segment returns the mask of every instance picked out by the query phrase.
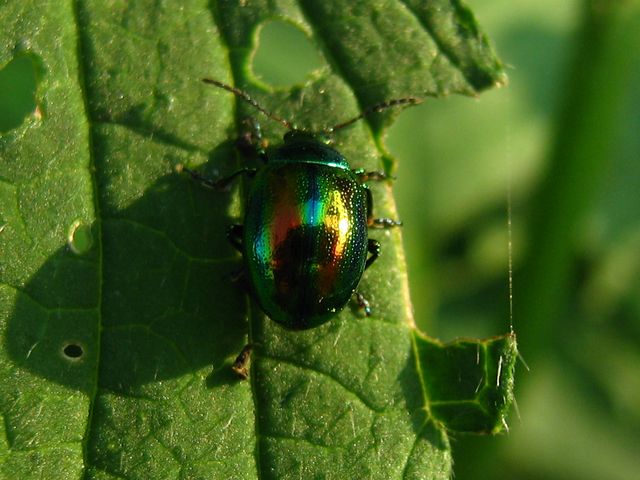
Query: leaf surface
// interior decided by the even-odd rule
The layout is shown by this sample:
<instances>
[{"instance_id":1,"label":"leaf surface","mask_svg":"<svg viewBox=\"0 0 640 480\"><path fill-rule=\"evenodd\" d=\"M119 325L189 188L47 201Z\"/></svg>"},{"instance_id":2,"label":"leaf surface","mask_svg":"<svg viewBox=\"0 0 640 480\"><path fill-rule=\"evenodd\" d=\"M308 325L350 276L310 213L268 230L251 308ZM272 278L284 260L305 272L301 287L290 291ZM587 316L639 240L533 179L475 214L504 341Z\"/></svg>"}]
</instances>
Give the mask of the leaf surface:
<instances>
[{"instance_id":1,"label":"leaf surface","mask_svg":"<svg viewBox=\"0 0 640 480\"><path fill-rule=\"evenodd\" d=\"M227 93L201 84L204 75L248 89L266 107L309 128L328 127L356 114L364 107L394 97L474 93L503 81L503 72L468 11L456 1L412 2L190 2L179 7L151 2L85 2L37 5L13 0L0 7L0 67L22 52L29 55L38 83L36 113L0 137L2 231L0 235L2 352L0 356L3 474L15 478L352 478L450 478L451 460L446 430L497 431L509 402L512 379L495 372L516 352L514 339L458 344L466 352L481 349L483 361L475 364L417 333L413 324L400 231L371 232L383 245L383 256L364 276L359 288L372 301L374 316L363 319L349 306L325 326L306 332L287 332L268 319L228 279L241 262L225 239L225 229L241 217L242 193L210 193L174 171L182 163L213 176L231 174L242 161L232 144L243 118L256 113ZM306 85L272 93L259 88L249 69L257 28L270 18L286 18L306 32L318 46L325 65ZM392 114L363 121L336 135L336 145L355 168L394 168L384 149L380 137ZM255 345L250 382L239 381L230 373L229 364L247 341ZM450 385L452 372L463 368L470 379L484 378L476 401ZM372 185L378 216L397 216L389 184ZM276 141L285 132L264 120L265 136Z\"/></svg>"}]
</instances>

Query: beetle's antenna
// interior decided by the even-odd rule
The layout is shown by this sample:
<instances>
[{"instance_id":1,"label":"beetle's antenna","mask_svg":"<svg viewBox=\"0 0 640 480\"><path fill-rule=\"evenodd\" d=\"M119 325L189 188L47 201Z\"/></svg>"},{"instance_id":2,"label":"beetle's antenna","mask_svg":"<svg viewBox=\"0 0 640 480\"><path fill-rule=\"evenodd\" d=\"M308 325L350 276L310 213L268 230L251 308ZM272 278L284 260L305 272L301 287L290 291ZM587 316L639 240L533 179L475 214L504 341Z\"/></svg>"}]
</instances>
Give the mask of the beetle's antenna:
<instances>
[{"instance_id":1,"label":"beetle's antenna","mask_svg":"<svg viewBox=\"0 0 640 480\"><path fill-rule=\"evenodd\" d=\"M347 121L326 129L321 132L324 133L331 133L337 130L344 128L373 113L378 113L390 108L399 107L399 106L406 107L421 104L423 99L415 97L406 97L404 98L394 99L370 106L364 110L357 116Z\"/></svg>"},{"instance_id":2,"label":"beetle's antenna","mask_svg":"<svg viewBox=\"0 0 640 480\"><path fill-rule=\"evenodd\" d=\"M228 91L232 93L238 97L251 105L266 116L280 123L290 130L294 130L295 128L293 124L289 121L267 110L263 107L247 93L239 89L214 79L204 78L201 80L205 83L213 85Z\"/></svg>"}]
</instances>

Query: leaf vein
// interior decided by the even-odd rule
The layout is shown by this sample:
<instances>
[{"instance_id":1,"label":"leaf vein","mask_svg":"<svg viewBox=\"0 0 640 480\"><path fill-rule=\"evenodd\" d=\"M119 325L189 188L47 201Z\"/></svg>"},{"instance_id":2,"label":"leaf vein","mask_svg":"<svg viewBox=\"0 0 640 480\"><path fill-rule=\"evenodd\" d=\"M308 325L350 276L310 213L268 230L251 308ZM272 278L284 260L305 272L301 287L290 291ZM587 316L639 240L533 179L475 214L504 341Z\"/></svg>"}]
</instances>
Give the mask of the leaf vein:
<instances>
[{"instance_id":1,"label":"leaf vein","mask_svg":"<svg viewBox=\"0 0 640 480\"><path fill-rule=\"evenodd\" d=\"M384 413L385 409L375 405L362 394L354 390L353 390L342 381L335 377L330 373L325 371L319 370L309 365L300 364L290 359L281 358L269 355L261 354L259 358L261 359L273 361L289 365L293 367L305 370L328 378L348 392L356 398L366 407L370 410L377 413Z\"/></svg>"},{"instance_id":2,"label":"leaf vein","mask_svg":"<svg viewBox=\"0 0 640 480\"><path fill-rule=\"evenodd\" d=\"M105 222L123 223L127 223L137 228L151 232L166 240L175 251L190 261L196 262L208 265L219 264L230 262L237 262L238 258L236 255L226 257L214 258L198 257L191 254L181 247L165 232L143 223L129 218L114 217L104 219Z\"/></svg>"}]
</instances>

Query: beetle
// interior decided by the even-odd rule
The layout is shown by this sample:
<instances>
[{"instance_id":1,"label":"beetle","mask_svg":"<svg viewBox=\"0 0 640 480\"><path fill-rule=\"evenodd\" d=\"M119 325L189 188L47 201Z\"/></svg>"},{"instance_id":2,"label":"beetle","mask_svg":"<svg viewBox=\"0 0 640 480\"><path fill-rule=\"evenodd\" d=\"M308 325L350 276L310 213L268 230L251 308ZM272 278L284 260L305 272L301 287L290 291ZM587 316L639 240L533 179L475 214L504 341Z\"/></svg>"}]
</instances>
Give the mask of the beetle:
<instances>
[{"instance_id":1,"label":"beetle","mask_svg":"<svg viewBox=\"0 0 640 480\"><path fill-rule=\"evenodd\" d=\"M302 330L313 328L325 323L345 306L353 295L367 316L371 313L369 303L356 289L365 270L373 264L380 254L380 242L368 237L368 228L391 228L402 224L389 218L374 218L372 194L365 182L371 180L385 180L389 177L381 172L368 172L363 169L352 170L344 156L329 144L328 135L353 123L369 114L393 107L419 104L422 100L412 97L401 98L374 105L352 119L319 132L298 129L289 121L265 109L245 92L216 80L205 78L203 82L227 90L288 129L280 146L267 152L257 122L251 124L253 130L242 137L245 146L251 145L265 164L260 168L243 168L229 176L217 181L206 179L196 172L183 167L184 171L205 185L218 190L226 189L233 180L242 175L252 178L248 191L243 225L233 225L228 231L229 240L243 255L244 271L253 295L266 315L287 329ZM251 347L247 346L238 357L233 370L246 379L246 367Z\"/></svg>"}]
</instances>

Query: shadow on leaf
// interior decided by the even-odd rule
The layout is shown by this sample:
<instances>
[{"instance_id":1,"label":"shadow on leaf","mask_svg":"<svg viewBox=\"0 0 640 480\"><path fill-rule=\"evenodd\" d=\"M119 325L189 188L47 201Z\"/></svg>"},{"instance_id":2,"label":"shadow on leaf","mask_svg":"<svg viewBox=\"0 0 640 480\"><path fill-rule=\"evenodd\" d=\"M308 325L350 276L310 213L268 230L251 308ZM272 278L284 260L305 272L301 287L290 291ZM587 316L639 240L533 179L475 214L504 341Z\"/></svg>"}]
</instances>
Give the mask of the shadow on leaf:
<instances>
[{"instance_id":1,"label":"shadow on leaf","mask_svg":"<svg viewBox=\"0 0 640 480\"><path fill-rule=\"evenodd\" d=\"M227 242L225 232L232 221L229 214L231 194L212 192L176 172L160 177L126 208L119 210L103 206L109 202L110 180L98 164L99 201L102 223L91 227L90 232L95 237L92 248L84 254L75 254L72 248L61 248L45 262L18 295L5 340L7 349L16 364L47 379L84 392L91 392L97 379L99 388L130 395L141 394L144 385L190 374L201 369L218 368L236 355L246 341L246 301L240 288L227 279L240 266L240 258ZM225 142L209 157L212 164L231 163L232 146ZM95 151L101 151L101 138L97 134Z\"/></svg>"}]
</instances>

